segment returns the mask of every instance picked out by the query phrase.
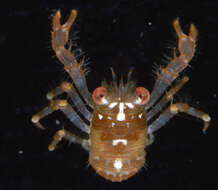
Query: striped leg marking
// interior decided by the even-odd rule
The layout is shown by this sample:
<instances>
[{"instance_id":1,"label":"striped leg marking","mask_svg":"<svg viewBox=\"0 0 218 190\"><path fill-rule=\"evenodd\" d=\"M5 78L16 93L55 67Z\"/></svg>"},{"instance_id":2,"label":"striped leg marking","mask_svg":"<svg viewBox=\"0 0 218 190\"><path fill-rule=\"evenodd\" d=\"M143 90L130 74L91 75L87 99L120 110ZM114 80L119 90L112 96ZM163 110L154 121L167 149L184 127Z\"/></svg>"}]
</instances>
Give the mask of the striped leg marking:
<instances>
[{"instance_id":1,"label":"striped leg marking","mask_svg":"<svg viewBox=\"0 0 218 190\"><path fill-rule=\"evenodd\" d=\"M203 120L204 122L203 132L204 134L209 126L210 120L211 120L209 115L201 111L189 106L188 104L182 103L177 103L169 106L156 120L148 126L148 132L152 137L154 132L158 130L163 126L174 116L180 112L184 112L185 113Z\"/></svg>"},{"instance_id":2,"label":"striped leg marking","mask_svg":"<svg viewBox=\"0 0 218 190\"><path fill-rule=\"evenodd\" d=\"M153 117L159 112L160 112L165 105L171 100L172 100L174 96L183 86L186 82L188 82L189 79L186 75L185 78L184 76L180 82L179 80L179 83L177 85L172 88L167 92L165 94L157 104L148 111L147 117L148 121Z\"/></svg>"},{"instance_id":3,"label":"striped leg marking","mask_svg":"<svg viewBox=\"0 0 218 190\"><path fill-rule=\"evenodd\" d=\"M51 101L50 105L49 105L42 110L36 114L32 116L32 122L38 127L42 129L46 129L45 128L40 122L40 118L41 119L57 110L61 110L73 124L81 130L86 133L89 133L90 131L89 126L86 125L82 119L81 121L81 119L75 111L68 103L66 100L55 100Z\"/></svg>"},{"instance_id":4,"label":"striped leg marking","mask_svg":"<svg viewBox=\"0 0 218 190\"><path fill-rule=\"evenodd\" d=\"M49 146L48 147L49 151L53 151L56 147L59 142L63 139L65 139L69 141L70 142L80 144L84 149L88 151L89 149L89 141L87 139L83 139L75 135L74 134L63 129L58 131L57 131L53 137L53 139Z\"/></svg>"},{"instance_id":5,"label":"striped leg marking","mask_svg":"<svg viewBox=\"0 0 218 190\"><path fill-rule=\"evenodd\" d=\"M62 94L63 93L67 93L68 95L71 99L73 103L79 111L84 117L85 118L86 118L89 122L91 118L91 114L89 110L88 110L78 94L72 84L68 82L63 82L62 84L49 92L46 96L48 100L52 100L56 97Z\"/></svg>"}]
</instances>

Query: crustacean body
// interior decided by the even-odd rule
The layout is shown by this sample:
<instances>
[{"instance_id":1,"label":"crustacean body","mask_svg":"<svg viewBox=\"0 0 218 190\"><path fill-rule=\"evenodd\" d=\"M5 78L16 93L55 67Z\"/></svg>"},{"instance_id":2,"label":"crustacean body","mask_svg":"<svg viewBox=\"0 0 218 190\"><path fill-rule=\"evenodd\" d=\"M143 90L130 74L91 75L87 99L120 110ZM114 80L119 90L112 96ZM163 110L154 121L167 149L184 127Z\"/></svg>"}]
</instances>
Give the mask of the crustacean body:
<instances>
[{"instance_id":1,"label":"crustacean body","mask_svg":"<svg viewBox=\"0 0 218 190\"><path fill-rule=\"evenodd\" d=\"M103 81L101 86L96 88L92 94L88 90L85 77L85 72L84 59L77 59L73 52L65 47L69 40L69 31L77 15L77 10L72 10L71 14L68 20L65 24L61 25L60 21L61 15L59 10L54 14L52 29L52 47L55 52L58 59L64 66L65 71L69 74L73 82L64 82L59 86L47 94L47 98L50 102L50 104L32 117L32 122L39 128L44 129L44 127L40 122L41 119L57 110L61 110L73 124L84 132L88 134L89 138L84 139L64 129L57 131L49 147L50 151L54 150L56 146L63 138L71 142L78 143L89 152L89 163L94 168L97 173L106 179L113 181L122 181L127 179L136 174L145 164L146 153L144 148L153 142L154 138L153 133L163 126L174 116L179 112L183 112L203 120L204 124L203 132L209 127L210 118L209 115L194 108L184 103L174 103L166 107L171 101L175 95L189 79L186 75L177 84L168 90L168 88L179 75L188 65L194 55L195 51L197 35L197 31L194 25L192 24L188 35L184 34L177 19L172 23L178 37L178 51L165 68L161 68L151 94L145 87L137 87L136 82L131 79L131 71L129 72L126 83L121 80L118 84L112 69L113 81L108 83ZM66 100L60 99L57 97L65 92L72 100L73 106ZM81 115L90 123L88 124L79 116Z\"/></svg>"}]
</instances>

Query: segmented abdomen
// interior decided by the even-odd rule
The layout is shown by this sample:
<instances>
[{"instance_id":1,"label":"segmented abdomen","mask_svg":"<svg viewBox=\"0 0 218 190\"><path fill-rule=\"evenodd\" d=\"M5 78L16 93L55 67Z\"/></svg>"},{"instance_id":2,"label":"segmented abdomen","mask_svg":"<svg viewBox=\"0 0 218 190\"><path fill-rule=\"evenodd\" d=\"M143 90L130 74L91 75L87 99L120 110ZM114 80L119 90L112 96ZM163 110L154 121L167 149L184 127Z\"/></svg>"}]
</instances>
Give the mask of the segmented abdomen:
<instances>
[{"instance_id":1,"label":"segmented abdomen","mask_svg":"<svg viewBox=\"0 0 218 190\"><path fill-rule=\"evenodd\" d=\"M102 128L93 126L91 127L90 140L91 144L90 149L89 162L91 166L95 169L98 174L107 179L113 181L120 181L125 180L136 174L144 165L145 161L145 152L144 148L147 143L147 130L144 124L143 127L139 127L139 129L133 130L130 128L121 126L108 129L102 126Z\"/></svg>"}]
</instances>

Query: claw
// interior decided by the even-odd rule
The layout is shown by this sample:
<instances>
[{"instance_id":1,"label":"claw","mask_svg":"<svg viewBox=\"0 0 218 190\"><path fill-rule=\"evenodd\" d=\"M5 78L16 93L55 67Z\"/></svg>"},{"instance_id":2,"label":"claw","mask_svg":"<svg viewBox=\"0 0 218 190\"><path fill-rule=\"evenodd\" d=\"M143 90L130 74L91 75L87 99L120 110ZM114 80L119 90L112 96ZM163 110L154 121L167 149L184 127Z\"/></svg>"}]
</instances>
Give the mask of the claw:
<instances>
[{"instance_id":1,"label":"claw","mask_svg":"<svg viewBox=\"0 0 218 190\"><path fill-rule=\"evenodd\" d=\"M190 28L189 35L184 34L180 25L179 20L180 19L175 19L173 22L173 26L175 30L177 35L180 39L185 38L189 38L194 41L196 41L198 34L198 32L194 24L191 24Z\"/></svg>"},{"instance_id":2,"label":"claw","mask_svg":"<svg viewBox=\"0 0 218 190\"><path fill-rule=\"evenodd\" d=\"M54 31L59 30L61 28L63 30L70 30L70 28L74 22L77 16L77 12L76 10L72 10L70 15L66 23L62 25L61 26L60 18L61 20L61 15L60 11L57 11L54 16L53 19L52 27Z\"/></svg>"},{"instance_id":3,"label":"claw","mask_svg":"<svg viewBox=\"0 0 218 190\"><path fill-rule=\"evenodd\" d=\"M61 25L60 21L61 15L60 11L57 11L54 16L53 18L52 27L54 31L58 30L59 29Z\"/></svg>"},{"instance_id":4,"label":"claw","mask_svg":"<svg viewBox=\"0 0 218 190\"><path fill-rule=\"evenodd\" d=\"M175 19L173 22L173 26L178 37L178 49L180 53L180 60L182 57L184 63L188 63L192 58L194 56L196 44L197 37L198 33L196 27L192 24L191 23L189 34L187 35L184 33L183 32L178 19Z\"/></svg>"},{"instance_id":5,"label":"claw","mask_svg":"<svg viewBox=\"0 0 218 190\"><path fill-rule=\"evenodd\" d=\"M190 28L189 37L193 39L195 42L197 40L198 32L194 24L191 24Z\"/></svg>"},{"instance_id":6,"label":"claw","mask_svg":"<svg viewBox=\"0 0 218 190\"><path fill-rule=\"evenodd\" d=\"M53 48L56 52L56 54L59 53L59 49L64 47L67 43L68 42L69 34L70 29L73 24L75 20L77 15L77 11L76 10L72 10L70 15L66 23L62 25L61 24L61 15L60 11L57 11L55 14L53 19L52 26L53 31L51 32L52 38L52 46Z\"/></svg>"},{"instance_id":7,"label":"claw","mask_svg":"<svg viewBox=\"0 0 218 190\"><path fill-rule=\"evenodd\" d=\"M67 21L62 27L67 29L65 30L69 30L70 28L74 22L77 16L77 11L76 10L72 10L70 15Z\"/></svg>"},{"instance_id":8,"label":"claw","mask_svg":"<svg viewBox=\"0 0 218 190\"><path fill-rule=\"evenodd\" d=\"M179 19L178 18L173 21L173 26L175 30L178 37L180 38L184 36L185 35L182 30L179 22Z\"/></svg>"}]
</instances>

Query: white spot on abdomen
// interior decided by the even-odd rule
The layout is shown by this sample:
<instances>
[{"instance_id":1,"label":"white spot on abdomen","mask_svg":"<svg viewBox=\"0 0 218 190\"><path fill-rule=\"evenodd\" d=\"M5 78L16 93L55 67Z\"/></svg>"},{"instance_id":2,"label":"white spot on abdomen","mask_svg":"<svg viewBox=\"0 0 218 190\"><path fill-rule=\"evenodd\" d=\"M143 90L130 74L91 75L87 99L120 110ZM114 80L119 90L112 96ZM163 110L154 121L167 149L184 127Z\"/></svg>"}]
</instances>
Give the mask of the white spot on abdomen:
<instances>
[{"instance_id":1,"label":"white spot on abdomen","mask_svg":"<svg viewBox=\"0 0 218 190\"><path fill-rule=\"evenodd\" d=\"M122 160L120 159L116 159L114 162L114 168L118 170L120 170L123 166Z\"/></svg>"},{"instance_id":2,"label":"white spot on abdomen","mask_svg":"<svg viewBox=\"0 0 218 190\"><path fill-rule=\"evenodd\" d=\"M125 145L126 146L128 141L125 139L116 139L112 141L112 145L115 146L119 143L121 143Z\"/></svg>"}]
</instances>

